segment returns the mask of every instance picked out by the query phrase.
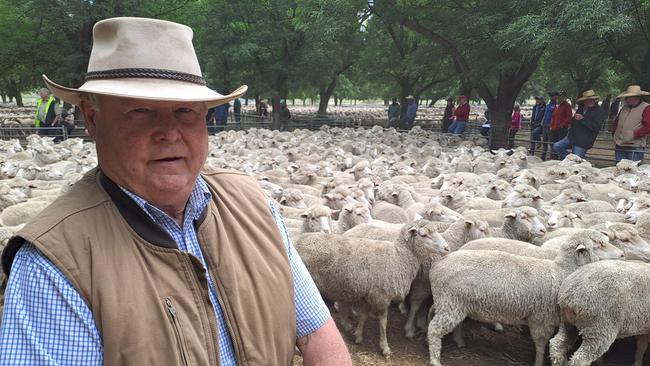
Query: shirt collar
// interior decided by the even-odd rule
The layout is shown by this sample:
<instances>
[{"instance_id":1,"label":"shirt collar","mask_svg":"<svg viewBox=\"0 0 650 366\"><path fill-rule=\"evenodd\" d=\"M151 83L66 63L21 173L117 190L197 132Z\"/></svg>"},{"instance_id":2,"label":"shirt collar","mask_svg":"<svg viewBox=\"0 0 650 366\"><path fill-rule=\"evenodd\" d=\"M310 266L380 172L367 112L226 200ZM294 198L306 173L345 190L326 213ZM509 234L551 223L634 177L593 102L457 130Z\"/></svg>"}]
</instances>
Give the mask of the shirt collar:
<instances>
[{"instance_id":1,"label":"shirt collar","mask_svg":"<svg viewBox=\"0 0 650 366\"><path fill-rule=\"evenodd\" d=\"M183 222L184 226L190 222L199 218L207 206L212 197L212 195L204 179L200 176L198 176L196 182L188 200L185 209ZM160 223L161 219L167 219L173 221L171 217L161 210L148 202L143 198L123 187L119 186L122 191L127 195L155 222Z\"/></svg>"}]
</instances>

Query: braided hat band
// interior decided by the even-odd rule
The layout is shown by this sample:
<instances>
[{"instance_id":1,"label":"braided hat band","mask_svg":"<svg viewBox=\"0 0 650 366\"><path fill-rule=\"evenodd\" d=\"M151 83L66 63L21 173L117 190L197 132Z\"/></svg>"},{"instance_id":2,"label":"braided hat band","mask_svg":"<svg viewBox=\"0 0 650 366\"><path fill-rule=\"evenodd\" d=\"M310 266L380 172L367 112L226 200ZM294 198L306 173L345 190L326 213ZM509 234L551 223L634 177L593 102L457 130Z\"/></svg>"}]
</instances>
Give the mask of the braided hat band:
<instances>
[{"instance_id":1,"label":"braided hat band","mask_svg":"<svg viewBox=\"0 0 650 366\"><path fill-rule=\"evenodd\" d=\"M141 78L164 79L182 81L188 82L200 85L206 85L205 79L201 76L170 70L147 68L123 68L121 69L113 69L109 70L88 72L85 77L85 81L94 80L110 79L129 78Z\"/></svg>"}]
</instances>

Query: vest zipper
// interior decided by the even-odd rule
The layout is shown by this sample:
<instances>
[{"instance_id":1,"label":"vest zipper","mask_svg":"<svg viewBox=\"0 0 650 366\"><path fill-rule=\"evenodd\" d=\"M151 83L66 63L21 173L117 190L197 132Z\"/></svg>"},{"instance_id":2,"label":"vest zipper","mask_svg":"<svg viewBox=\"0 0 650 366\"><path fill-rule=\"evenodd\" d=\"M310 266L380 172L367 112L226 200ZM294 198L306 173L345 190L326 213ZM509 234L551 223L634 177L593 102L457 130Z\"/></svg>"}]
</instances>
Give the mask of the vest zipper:
<instances>
[{"instance_id":1,"label":"vest zipper","mask_svg":"<svg viewBox=\"0 0 650 366\"><path fill-rule=\"evenodd\" d=\"M231 336L231 339L233 343L233 346L238 364L241 364L243 358L240 352L240 346L237 337L233 331L233 328L231 324L231 320L227 309L224 305L223 296L223 290L221 282L216 276L212 276L215 282L216 287L217 291L217 299L222 309L227 327Z\"/></svg>"},{"instance_id":2,"label":"vest zipper","mask_svg":"<svg viewBox=\"0 0 650 366\"><path fill-rule=\"evenodd\" d=\"M177 311L169 298L165 298L164 301L173 326L174 331L176 339L178 344L178 348L181 359L183 365L188 366L187 353L184 342L182 338L180 326L177 316Z\"/></svg>"}]
</instances>

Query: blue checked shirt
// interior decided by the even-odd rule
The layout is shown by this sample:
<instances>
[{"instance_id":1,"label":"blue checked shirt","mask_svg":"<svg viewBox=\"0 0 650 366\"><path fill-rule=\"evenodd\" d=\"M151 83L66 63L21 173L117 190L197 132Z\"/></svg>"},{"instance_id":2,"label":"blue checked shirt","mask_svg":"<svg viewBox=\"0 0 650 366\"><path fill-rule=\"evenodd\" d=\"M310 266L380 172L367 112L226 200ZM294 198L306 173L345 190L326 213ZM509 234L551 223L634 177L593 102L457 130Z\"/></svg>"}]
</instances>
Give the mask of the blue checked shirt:
<instances>
[{"instance_id":1,"label":"blue checked shirt","mask_svg":"<svg viewBox=\"0 0 650 366\"><path fill-rule=\"evenodd\" d=\"M102 338L94 323L92 312L60 270L56 267L31 244L26 244L18 252L14 261L5 295L4 313L0 330L0 366L11 365L103 365L103 353ZM295 295L297 338L307 335L319 328L330 318L330 314L303 263L289 239L285 225L274 204L269 200L270 209L282 234L292 270ZM211 199L211 194L204 180L199 177L186 206L183 227L179 227L172 218L133 193L123 189L153 220L166 230L178 245L179 250L193 254L206 266L193 225L193 220L198 218ZM208 275L209 296L218 320L218 333L221 365L235 365L236 361L231 339L217 296L215 284Z\"/></svg>"}]
</instances>

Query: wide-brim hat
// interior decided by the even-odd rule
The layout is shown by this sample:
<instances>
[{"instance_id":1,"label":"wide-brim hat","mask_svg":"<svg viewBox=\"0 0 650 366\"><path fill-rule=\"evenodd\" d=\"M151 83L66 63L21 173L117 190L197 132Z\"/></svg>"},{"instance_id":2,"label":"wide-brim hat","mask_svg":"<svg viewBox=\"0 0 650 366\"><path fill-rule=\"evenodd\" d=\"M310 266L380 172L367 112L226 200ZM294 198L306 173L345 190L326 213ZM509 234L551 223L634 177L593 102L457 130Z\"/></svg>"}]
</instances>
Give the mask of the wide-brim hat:
<instances>
[{"instance_id":1,"label":"wide-brim hat","mask_svg":"<svg viewBox=\"0 0 650 366\"><path fill-rule=\"evenodd\" d=\"M415 99L413 95L409 95L404 99Z\"/></svg>"},{"instance_id":2,"label":"wide-brim hat","mask_svg":"<svg viewBox=\"0 0 650 366\"><path fill-rule=\"evenodd\" d=\"M583 92L581 97L576 100L578 103L583 101L591 99L597 100L601 97L597 96L593 90L588 90L584 92Z\"/></svg>"},{"instance_id":3,"label":"wide-brim hat","mask_svg":"<svg viewBox=\"0 0 650 366\"><path fill-rule=\"evenodd\" d=\"M54 95L71 104L78 105L80 94L96 94L138 99L187 102L205 102L208 108L229 102L242 96L248 88L244 85L225 96L207 87L192 43L193 30L185 25L167 21L144 18L120 17L103 20L96 23L93 29L93 45L84 84L77 88L64 87L52 81L44 74L43 79Z\"/></svg>"},{"instance_id":4,"label":"wide-brim hat","mask_svg":"<svg viewBox=\"0 0 650 366\"><path fill-rule=\"evenodd\" d=\"M628 86L627 90L620 94L618 97L619 98L631 97L636 96L645 96L650 95L650 92L643 91L639 85L631 85L629 86Z\"/></svg>"}]
</instances>

